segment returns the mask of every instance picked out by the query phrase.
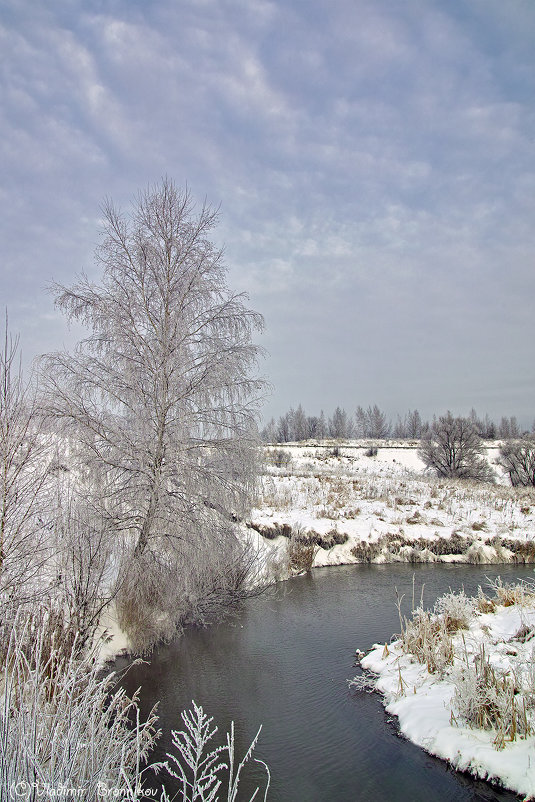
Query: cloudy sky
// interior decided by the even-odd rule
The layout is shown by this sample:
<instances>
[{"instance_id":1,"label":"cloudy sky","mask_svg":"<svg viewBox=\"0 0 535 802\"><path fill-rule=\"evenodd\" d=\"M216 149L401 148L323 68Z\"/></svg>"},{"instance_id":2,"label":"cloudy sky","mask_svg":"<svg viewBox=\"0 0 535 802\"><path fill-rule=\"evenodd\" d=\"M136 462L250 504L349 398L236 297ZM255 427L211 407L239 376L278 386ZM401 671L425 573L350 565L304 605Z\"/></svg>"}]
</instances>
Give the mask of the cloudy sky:
<instances>
[{"instance_id":1,"label":"cloudy sky","mask_svg":"<svg viewBox=\"0 0 535 802\"><path fill-rule=\"evenodd\" d=\"M264 373L274 386L264 416L278 415L301 402L309 414L376 403L391 415L417 407L425 416L446 411L515 415L530 425L535 415L534 323L535 275L535 4L530 0L199 0L0 0L1 305L8 307L12 329L19 331L26 359L74 340L45 290L51 279L69 284L82 268L93 275L93 252L99 236L99 206L106 196L127 207L137 190L168 175L198 198L222 206L215 240L225 247L230 287L250 293L250 305L266 317Z\"/></svg>"}]
</instances>

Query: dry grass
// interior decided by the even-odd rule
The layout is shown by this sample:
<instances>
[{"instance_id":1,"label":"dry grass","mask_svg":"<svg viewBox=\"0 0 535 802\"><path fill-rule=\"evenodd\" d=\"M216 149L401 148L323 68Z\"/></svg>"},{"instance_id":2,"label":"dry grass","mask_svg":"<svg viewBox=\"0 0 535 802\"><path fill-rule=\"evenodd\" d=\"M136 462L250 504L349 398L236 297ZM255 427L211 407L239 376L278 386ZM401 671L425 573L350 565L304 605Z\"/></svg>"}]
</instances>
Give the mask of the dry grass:
<instances>
[{"instance_id":1,"label":"dry grass","mask_svg":"<svg viewBox=\"0 0 535 802\"><path fill-rule=\"evenodd\" d=\"M502 749L507 741L515 741L517 737L525 738L534 733L530 713L535 703L535 688L524 685L521 676L510 671L506 672L500 671L491 665L483 643L473 662L463 662L453 676L455 691L452 703L452 710L454 721L459 717L464 724L474 729L494 730L496 734L493 742L497 749Z\"/></svg>"},{"instance_id":2,"label":"dry grass","mask_svg":"<svg viewBox=\"0 0 535 802\"><path fill-rule=\"evenodd\" d=\"M319 547L307 537L299 533L295 533L289 538L287 547L289 571L293 574L300 574L308 572L312 569L316 554Z\"/></svg>"},{"instance_id":3,"label":"dry grass","mask_svg":"<svg viewBox=\"0 0 535 802\"><path fill-rule=\"evenodd\" d=\"M442 675L447 667L453 664L454 656L454 650L452 638L444 617L435 615L418 607L410 621L404 620L402 627L401 638L403 651L414 656L418 662L425 664L429 673Z\"/></svg>"}]
</instances>

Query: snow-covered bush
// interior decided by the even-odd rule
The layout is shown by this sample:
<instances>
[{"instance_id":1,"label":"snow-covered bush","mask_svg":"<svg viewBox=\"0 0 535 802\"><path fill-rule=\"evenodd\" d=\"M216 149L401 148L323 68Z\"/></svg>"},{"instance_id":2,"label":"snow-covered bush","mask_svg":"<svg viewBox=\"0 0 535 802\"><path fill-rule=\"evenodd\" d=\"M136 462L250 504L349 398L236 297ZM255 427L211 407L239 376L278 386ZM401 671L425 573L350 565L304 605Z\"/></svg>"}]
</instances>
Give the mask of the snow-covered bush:
<instances>
[{"instance_id":1,"label":"snow-covered bush","mask_svg":"<svg viewBox=\"0 0 535 802\"><path fill-rule=\"evenodd\" d=\"M523 605L527 600L535 601L535 588L531 585L527 583L520 583L514 584L504 583L499 576L491 585L491 587L495 594L497 603L506 607L512 606L516 604Z\"/></svg>"},{"instance_id":2,"label":"snow-covered bush","mask_svg":"<svg viewBox=\"0 0 535 802\"><path fill-rule=\"evenodd\" d=\"M447 632L453 633L460 629L467 629L476 607L476 600L466 596L464 590L457 592L451 591L438 599L435 605L435 612L444 619L444 624Z\"/></svg>"},{"instance_id":3,"label":"snow-covered bush","mask_svg":"<svg viewBox=\"0 0 535 802\"><path fill-rule=\"evenodd\" d=\"M269 464L279 468L290 468L292 461L292 457L290 452L282 448L274 449L265 450L265 454L266 462Z\"/></svg>"}]
</instances>

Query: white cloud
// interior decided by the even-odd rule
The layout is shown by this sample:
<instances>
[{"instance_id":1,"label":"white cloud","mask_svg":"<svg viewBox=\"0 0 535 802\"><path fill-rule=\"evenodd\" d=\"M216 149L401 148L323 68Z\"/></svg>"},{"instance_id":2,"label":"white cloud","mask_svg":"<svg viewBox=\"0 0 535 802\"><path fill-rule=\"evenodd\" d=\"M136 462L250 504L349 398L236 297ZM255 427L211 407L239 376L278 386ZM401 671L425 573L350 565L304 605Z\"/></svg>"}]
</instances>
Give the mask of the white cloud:
<instances>
[{"instance_id":1,"label":"white cloud","mask_svg":"<svg viewBox=\"0 0 535 802\"><path fill-rule=\"evenodd\" d=\"M0 115L0 152L6 167L0 192L6 301L12 304L53 275L64 280L90 263L97 236L98 203L106 193L124 204L140 186L166 173L223 208L216 240L225 243L233 287L248 290L266 316L273 357L270 362L282 408L290 394L285 382L293 382L310 408L325 381L290 377L296 365L309 377L319 362L328 363L333 397L366 384L379 403L388 394L408 400L407 381L440 399L445 390L433 362L433 348L447 366L455 392L466 394L468 364L471 393L481 378L481 404L502 381L500 363L506 363L509 386L523 387L534 333L532 314L535 176L532 37L535 21L526 5L477 0L472 4L439 0L401 4L391 0L335 0L331 3L254 0L195 0L149 4L118 1L103 10L101 4L89 1L82 10L64 2L39 8L25 1L12 3L0 27L3 105ZM404 350L411 369L403 376L392 343ZM42 329L49 336L53 320ZM533 402L526 392L524 408Z\"/></svg>"}]
</instances>

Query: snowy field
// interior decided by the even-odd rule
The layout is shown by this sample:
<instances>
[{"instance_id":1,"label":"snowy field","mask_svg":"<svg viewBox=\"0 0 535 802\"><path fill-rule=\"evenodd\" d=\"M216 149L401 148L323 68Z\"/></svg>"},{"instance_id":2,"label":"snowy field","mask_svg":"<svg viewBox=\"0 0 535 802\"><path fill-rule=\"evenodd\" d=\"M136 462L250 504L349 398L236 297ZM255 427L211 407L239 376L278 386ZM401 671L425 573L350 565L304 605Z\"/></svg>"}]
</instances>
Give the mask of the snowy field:
<instances>
[{"instance_id":1,"label":"snowy field","mask_svg":"<svg viewBox=\"0 0 535 802\"><path fill-rule=\"evenodd\" d=\"M282 565L291 540L316 545L312 566L367 562L416 562L445 561L491 563L535 561L535 493L533 488L511 488L496 462L499 451L499 442L488 448L487 456L497 475L497 484L439 479L427 472L417 453L418 442L386 442L366 443L355 441L348 443L266 446L264 470L255 507L252 512L250 524L260 535L267 553Z\"/></svg>"},{"instance_id":2,"label":"snowy field","mask_svg":"<svg viewBox=\"0 0 535 802\"><path fill-rule=\"evenodd\" d=\"M493 601L481 597L470 601L462 594L449 594L433 616L418 610L412 622L405 622L404 636L393 643L378 645L360 661L362 668L379 676L375 681L366 676L354 678L357 689L381 691L387 712L398 718L400 729L407 738L427 751L447 761L455 768L498 783L531 800L535 795L535 594L518 586L514 588L500 587ZM450 619L443 623L449 609Z\"/></svg>"}]
</instances>

